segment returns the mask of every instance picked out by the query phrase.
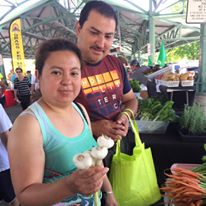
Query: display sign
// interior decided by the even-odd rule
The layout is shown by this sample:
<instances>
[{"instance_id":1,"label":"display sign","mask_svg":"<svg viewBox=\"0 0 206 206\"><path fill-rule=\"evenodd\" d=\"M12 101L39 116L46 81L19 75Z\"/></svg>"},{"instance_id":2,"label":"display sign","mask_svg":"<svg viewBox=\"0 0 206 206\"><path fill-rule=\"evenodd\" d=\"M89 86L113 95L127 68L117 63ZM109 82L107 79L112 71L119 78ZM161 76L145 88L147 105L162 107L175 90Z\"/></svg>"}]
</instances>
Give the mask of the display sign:
<instances>
[{"instance_id":1,"label":"display sign","mask_svg":"<svg viewBox=\"0 0 206 206\"><path fill-rule=\"evenodd\" d=\"M22 69L25 74L26 69L25 68L24 55L24 51L22 38L21 25L21 20L18 18L13 21L10 26L10 40L11 46L12 62L14 71L17 67L23 68Z\"/></svg>"},{"instance_id":2,"label":"display sign","mask_svg":"<svg viewBox=\"0 0 206 206\"><path fill-rule=\"evenodd\" d=\"M188 0L187 9L186 22L189 23L206 23L206 0Z\"/></svg>"}]
</instances>

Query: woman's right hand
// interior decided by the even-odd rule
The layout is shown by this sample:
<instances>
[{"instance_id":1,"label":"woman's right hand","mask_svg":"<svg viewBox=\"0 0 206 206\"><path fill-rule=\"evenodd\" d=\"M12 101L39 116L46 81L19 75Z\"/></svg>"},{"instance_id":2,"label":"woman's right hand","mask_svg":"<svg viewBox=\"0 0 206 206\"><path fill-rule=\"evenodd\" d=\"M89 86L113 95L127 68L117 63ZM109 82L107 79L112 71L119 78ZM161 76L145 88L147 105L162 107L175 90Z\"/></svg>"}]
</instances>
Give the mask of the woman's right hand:
<instances>
[{"instance_id":1,"label":"woman's right hand","mask_svg":"<svg viewBox=\"0 0 206 206\"><path fill-rule=\"evenodd\" d=\"M70 176L66 177L66 182L67 186L72 193L75 194L80 193L86 196L92 195L93 194L101 189L103 182L104 178L106 175L109 169L101 166L97 166L88 169L78 170L71 174Z\"/></svg>"}]
</instances>

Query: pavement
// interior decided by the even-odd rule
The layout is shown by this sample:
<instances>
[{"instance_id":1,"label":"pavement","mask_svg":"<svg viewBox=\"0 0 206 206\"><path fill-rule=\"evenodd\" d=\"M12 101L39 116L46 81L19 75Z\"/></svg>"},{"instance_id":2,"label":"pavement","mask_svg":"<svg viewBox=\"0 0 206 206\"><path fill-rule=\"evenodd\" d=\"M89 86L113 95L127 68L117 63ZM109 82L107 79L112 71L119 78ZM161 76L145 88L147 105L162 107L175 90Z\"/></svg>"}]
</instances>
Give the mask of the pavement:
<instances>
[{"instance_id":1,"label":"pavement","mask_svg":"<svg viewBox=\"0 0 206 206\"><path fill-rule=\"evenodd\" d=\"M22 108L21 108L20 104L15 104L17 105L5 108L5 110L9 117L12 122L13 123L17 116L22 112Z\"/></svg>"}]
</instances>

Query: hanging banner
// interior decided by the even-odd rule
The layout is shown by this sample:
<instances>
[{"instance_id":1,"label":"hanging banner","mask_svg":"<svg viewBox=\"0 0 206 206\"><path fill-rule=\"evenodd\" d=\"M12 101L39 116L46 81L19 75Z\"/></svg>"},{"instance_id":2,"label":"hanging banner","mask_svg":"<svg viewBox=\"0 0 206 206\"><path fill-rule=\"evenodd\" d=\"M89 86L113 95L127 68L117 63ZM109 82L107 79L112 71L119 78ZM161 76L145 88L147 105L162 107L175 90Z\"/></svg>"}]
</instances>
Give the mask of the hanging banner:
<instances>
[{"instance_id":1,"label":"hanging banner","mask_svg":"<svg viewBox=\"0 0 206 206\"><path fill-rule=\"evenodd\" d=\"M20 18L16 19L10 24L10 42L11 46L12 62L14 72L17 67L23 68L22 69L25 74L26 71L24 59L24 53L22 37L21 26L21 22Z\"/></svg>"}]
</instances>

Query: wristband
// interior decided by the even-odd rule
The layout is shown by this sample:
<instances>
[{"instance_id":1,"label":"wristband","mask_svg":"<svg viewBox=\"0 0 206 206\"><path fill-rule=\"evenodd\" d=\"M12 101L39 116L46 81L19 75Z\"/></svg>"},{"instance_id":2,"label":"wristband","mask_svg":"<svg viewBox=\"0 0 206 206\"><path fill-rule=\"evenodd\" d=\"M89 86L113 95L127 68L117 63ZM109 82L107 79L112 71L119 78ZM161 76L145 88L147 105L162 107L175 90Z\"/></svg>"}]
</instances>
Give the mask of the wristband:
<instances>
[{"instance_id":1,"label":"wristband","mask_svg":"<svg viewBox=\"0 0 206 206\"><path fill-rule=\"evenodd\" d=\"M125 110L123 111L128 113L128 111L131 115L132 116L129 116L134 118L134 112L129 108L125 108L127 109L123 109Z\"/></svg>"},{"instance_id":2,"label":"wristband","mask_svg":"<svg viewBox=\"0 0 206 206\"><path fill-rule=\"evenodd\" d=\"M106 195L112 195L113 193L113 191L108 191L104 192Z\"/></svg>"}]
</instances>

